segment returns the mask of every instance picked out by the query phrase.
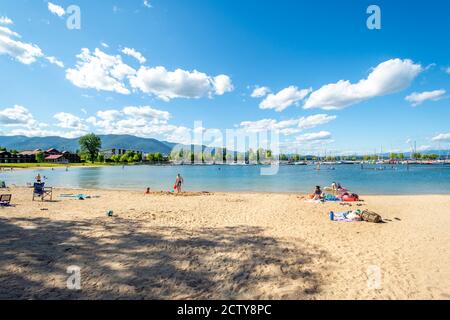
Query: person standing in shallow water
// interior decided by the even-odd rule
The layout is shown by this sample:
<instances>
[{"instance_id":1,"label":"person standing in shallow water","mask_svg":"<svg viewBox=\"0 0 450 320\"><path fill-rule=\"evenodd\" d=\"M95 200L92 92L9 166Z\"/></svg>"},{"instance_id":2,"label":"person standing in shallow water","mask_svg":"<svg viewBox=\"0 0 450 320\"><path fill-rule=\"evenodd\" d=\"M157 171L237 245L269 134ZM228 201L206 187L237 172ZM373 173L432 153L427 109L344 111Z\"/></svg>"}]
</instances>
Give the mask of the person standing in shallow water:
<instances>
[{"instance_id":1,"label":"person standing in shallow water","mask_svg":"<svg viewBox=\"0 0 450 320\"><path fill-rule=\"evenodd\" d=\"M183 178L180 174L177 174L175 185L176 185L177 193L183 192L182 191L182 184L184 183L184 179Z\"/></svg>"}]
</instances>

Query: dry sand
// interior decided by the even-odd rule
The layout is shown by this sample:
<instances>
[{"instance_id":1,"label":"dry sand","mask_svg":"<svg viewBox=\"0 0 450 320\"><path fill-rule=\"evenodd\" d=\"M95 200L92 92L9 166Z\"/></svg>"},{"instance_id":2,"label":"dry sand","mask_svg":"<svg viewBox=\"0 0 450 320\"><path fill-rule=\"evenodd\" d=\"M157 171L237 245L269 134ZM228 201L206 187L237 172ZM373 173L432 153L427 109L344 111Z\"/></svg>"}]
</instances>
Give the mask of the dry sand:
<instances>
[{"instance_id":1,"label":"dry sand","mask_svg":"<svg viewBox=\"0 0 450 320\"><path fill-rule=\"evenodd\" d=\"M138 192L89 190L54 190L55 202L31 202L31 189L12 188L14 207L0 208L0 299L213 299L450 299L450 196L367 196L361 206L344 207L335 203L317 204L305 203L300 195L288 194L195 193L178 196L163 193L148 195ZM386 222L381 224L333 222L328 219L329 210L339 211L368 208L381 214ZM72 265L81 267L81 291L67 290L67 267ZM84 193L100 197L82 201L56 197L62 193ZM106 217L107 210L114 210L114 217ZM380 270L381 282L376 282Z\"/></svg>"}]
</instances>

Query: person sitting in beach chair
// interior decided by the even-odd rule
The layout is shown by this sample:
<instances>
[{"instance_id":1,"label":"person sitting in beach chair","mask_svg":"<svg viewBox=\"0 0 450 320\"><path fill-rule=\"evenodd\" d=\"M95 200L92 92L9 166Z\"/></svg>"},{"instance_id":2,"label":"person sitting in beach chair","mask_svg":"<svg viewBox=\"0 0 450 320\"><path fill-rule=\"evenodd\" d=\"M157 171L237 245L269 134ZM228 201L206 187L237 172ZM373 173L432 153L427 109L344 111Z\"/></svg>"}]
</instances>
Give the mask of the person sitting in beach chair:
<instances>
[{"instance_id":1,"label":"person sitting in beach chair","mask_svg":"<svg viewBox=\"0 0 450 320\"><path fill-rule=\"evenodd\" d=\"M10 206L10 204L12 196L11 194L3 194L5 195L0 195L0 206Z\"/></svg>"},{"instance_id":2,"label":"person sitting in beach chair","mask_svg":"<svg viewBox=\"0 0 450 320\"><path fill-rule=\"evenodd\" d=\"M47 198L49 197L51 202L52 200L52 188L50 187L44 187L45 183L34 183L33 197L32 201L35 201L35 198L40 198L42 202L43 201Z\"/></svg>"}]
</instances>

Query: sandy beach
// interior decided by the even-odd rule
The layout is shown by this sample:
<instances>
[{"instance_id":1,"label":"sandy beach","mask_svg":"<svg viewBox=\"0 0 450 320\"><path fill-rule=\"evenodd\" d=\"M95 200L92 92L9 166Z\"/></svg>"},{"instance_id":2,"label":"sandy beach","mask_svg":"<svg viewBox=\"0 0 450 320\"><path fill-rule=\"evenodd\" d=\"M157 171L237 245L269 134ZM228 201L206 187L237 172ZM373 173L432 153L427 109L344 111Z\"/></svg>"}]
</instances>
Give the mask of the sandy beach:
<instances>
[{"instance_id":1,"label":"sandy beach","mask_svg":"<svg viewBox=\"0 0 450 320\"><path fill-rule=\"evenodd\" d=\"M146 195L142 192L122 191L54 189L54 202L31 202L32 189L12 188L1 193L13 193L13 207L0 208L0 299L450 299L450 196L363 196L361 205L343 206L336 203L315 204L305 202L303 196L295 194L231 193L190 193L178 196L165 193ZM369 209L382 215L386 223L376 224L361 222L330 222L328 214L331 209L337 212L351 209ZM67 290L68 266L78 266L81 270L81 291ZM84 200L57 197L69 193L84 193L96 197ZM114 212L113 217L106 216L109 209ZM373 283L373 274L381 281Z\"/></svg>"}]
</instances>

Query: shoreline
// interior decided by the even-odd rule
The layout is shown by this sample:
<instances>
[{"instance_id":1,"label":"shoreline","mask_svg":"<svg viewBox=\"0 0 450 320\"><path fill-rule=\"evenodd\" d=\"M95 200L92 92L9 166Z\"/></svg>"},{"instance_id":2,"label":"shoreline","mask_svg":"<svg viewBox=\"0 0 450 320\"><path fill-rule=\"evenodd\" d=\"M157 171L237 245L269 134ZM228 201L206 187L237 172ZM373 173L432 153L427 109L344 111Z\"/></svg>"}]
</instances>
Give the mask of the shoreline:
<instances>
[{"instance_id":1,"label":"shoreline","mask_svg":"<svg viewBox=\"0 0 450 320\"><path fill-rule=\"evenodd\" d=\"M264 191L228 191L206 190L197 190L193 189L191 190L181 192L188 195L192 193L227 194L272 195L284 195L307 196L311 194L311 193L287 191L286 192ZM92 191L100 191L123 192L144 193L147 187L142 187L141 189L105 188L72 187L68 186L49 186L55 190ZM360 198L369 197L398 197L431 196L450 196L450 192L446 193L409 193L405 194L399 193L400 194L374 193L365 193L359 194ZM0 190L15 189L27 189L31 191L32 187L12 184L5 189L0 189ZM150 194L175 194L177 193L166 190L152 189Z\"/></svg>"}]
</instances>

